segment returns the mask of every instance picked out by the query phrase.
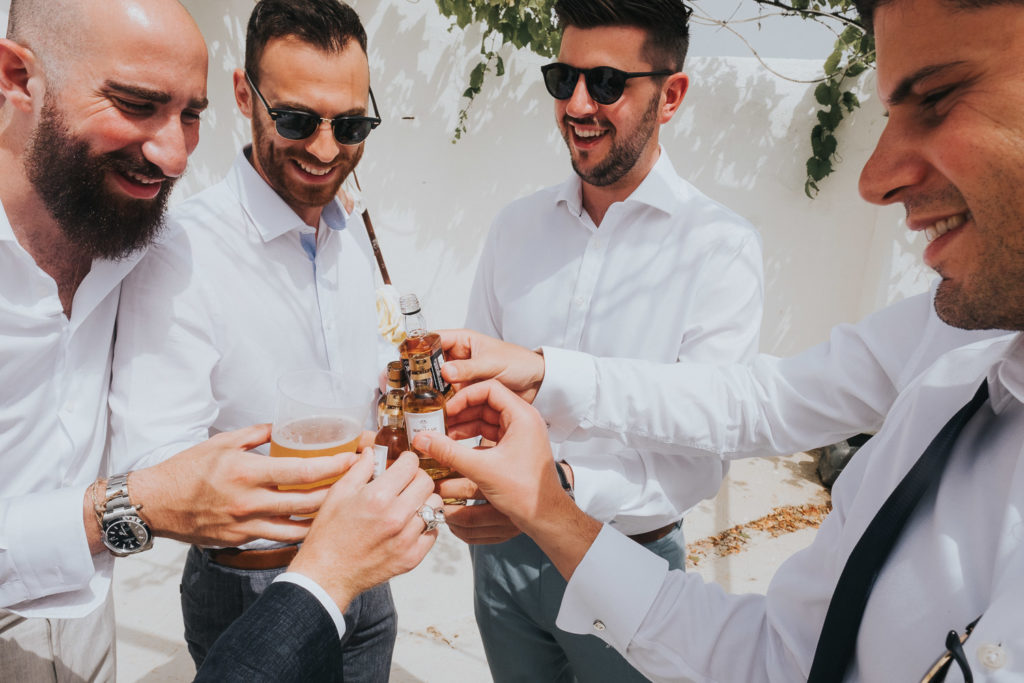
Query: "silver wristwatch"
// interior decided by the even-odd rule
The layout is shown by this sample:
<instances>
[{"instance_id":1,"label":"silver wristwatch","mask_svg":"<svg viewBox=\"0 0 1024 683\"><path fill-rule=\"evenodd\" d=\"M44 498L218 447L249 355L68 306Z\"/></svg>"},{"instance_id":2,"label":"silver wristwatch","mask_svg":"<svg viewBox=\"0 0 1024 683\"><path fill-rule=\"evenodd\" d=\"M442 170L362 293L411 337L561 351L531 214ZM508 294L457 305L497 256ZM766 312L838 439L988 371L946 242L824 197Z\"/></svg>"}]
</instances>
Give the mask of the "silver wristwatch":
<instances>
[{"instance_id":1,"label":"silver wristwatch","mask_svg":"<svg viewBox=\"0 0 1024 683\"><path fill-rule=\"evenodd\" d=\"M148 526L138 513L139 508L133 505L129 496L127 478L127 474L114 475L108 479L102 519L102 537L104 545L116 556L129 556L152 548L152 535Z\"/></svg>"}]
</instances>

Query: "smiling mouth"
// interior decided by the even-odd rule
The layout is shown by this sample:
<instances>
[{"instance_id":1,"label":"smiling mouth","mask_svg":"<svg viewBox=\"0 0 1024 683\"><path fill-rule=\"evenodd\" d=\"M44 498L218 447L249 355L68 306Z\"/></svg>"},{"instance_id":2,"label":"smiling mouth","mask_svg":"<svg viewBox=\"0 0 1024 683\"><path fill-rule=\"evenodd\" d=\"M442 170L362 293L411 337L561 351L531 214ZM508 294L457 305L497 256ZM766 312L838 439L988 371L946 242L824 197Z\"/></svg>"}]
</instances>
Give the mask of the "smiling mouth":
<instances>
[{"instance_id":1,"label":"smiling mouth","mask_svg":"<svg viewBox=\"0 0 1024 683\"><path fill-rule=\"evenodd\" d=\"M578 137L584 140L592 140L608 134L608 130L594 129L584 129L570 123L569 125L573 133Z\"/></svg>"},{"instance_id":2,"label":"smiling mouth","mask_svg":"<svg viewBox=\"0 0 1024 683\"><path fill-rule=\"evenodd\" d=\"M322 177L328 175L334 170L334 167L329 167L325 169L319 169L309 166L298 161L294 162L305 172L311 175Z\"/></svg>"},{"instance_id":3,"label":"smiling mouth","mask_svg":"<svg viewBox=\"0 0 1024 683\"><path fill-rule=\"evenodd\" d=\"M121 171L121 174L131 181L141 185L157 185L163 182L164 178L155 178L128 171Z\"/></svg>"},{"instance_id":4,"label":"smiling mouth","mask_svg":"<svg viewBox=\"0 0 1024 683\"><path fill-rule=\"evenodd\" d=\"M924 229L925 236L928 242L931 242L939 237L959 228L972 218L972 214L968 211L961 214L956 215L940 220Z\"/></svg>"}]
</instances>

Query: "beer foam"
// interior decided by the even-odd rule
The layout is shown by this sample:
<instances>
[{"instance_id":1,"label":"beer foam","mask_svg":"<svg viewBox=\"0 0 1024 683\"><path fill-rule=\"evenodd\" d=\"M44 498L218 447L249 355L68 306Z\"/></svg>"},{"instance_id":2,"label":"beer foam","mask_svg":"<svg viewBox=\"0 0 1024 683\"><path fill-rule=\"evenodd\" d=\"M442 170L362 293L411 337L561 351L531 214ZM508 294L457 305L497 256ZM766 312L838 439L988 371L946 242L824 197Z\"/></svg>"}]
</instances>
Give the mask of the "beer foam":
<instances>
[{"instance_id":1,"label":"beer foam","mask_svg":"<svg viewBox=\"0 0 1024 683\"><path fill-rule=\"evenodd\" d=\"M316 450L344 445L359 437L362 431L360 425L354 421L343 418L328 416L315 416L295 420L273 430L273 441L284 447L297 450Z\"/></svg>"}]
</instances>

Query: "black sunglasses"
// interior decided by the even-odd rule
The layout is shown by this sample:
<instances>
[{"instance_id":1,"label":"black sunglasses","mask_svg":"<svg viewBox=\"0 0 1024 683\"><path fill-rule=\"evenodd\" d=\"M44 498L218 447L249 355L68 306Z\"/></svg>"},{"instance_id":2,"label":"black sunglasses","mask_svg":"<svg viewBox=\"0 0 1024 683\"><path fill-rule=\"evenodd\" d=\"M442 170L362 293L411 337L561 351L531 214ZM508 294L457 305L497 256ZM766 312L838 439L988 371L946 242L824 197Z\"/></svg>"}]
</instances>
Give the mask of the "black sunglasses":
<instances>
[{"instance_id":1,"label":"black sunglasses","mask_svg":"<svg viewBox=\"0 0 1024 683\"><path fill-rule=\"evenodd\" d=\"M246 79L265 107L275 125L278 134L289 140L303 140L314 134L323 121L330 122L336 141L343 145L356 145L364 141L372 130L379 126L381 121L375 100L371 89L369 93L374 113L374 117L342 115L330 119L312 113L280 108L271 108L247 71Z\"/></svg>"},{"instance_id":2,"label":"black sunglasses","mask_svg":"<svg viewBox=\"0 0 1024 683\"><path fill-rule=\"evenodd\" d=\"M676 73L671 70L663 70L647 72L626 72L612 67L604 66L583 69L556 62L541 67L546 88L553 97L560 100L565 100L572 97L581 74L584 76L586 87L591 98L599 104L608 105L617 101L623 94L627 80L639 77L664 76Z\"/></svg>"}]
</instances>

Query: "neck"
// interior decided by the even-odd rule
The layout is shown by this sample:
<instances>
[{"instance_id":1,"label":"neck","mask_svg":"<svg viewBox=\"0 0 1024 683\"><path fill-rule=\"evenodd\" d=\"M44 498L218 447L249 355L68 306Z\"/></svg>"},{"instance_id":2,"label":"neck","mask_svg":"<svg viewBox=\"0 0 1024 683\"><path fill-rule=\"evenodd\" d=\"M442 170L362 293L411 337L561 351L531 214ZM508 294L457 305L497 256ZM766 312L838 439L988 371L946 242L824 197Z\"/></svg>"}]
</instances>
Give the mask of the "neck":
<instances>
[{"instance_id":1,"label":"neck","mask_svg":"<svg viewBox=\"0 0 1024 683\"><path fill-rule=\"evenodd\" d=\"M80 247L69 240L54 220L27 178L21 173L8 173L0 181L0 199L17 241L33 259L38 267L55 281L64 313L70 318L73 299L78 288L91 268L92 258ZM0 152L0 166L7 168L21 168L21 160Z\"/></svg>"}]
</instances>

